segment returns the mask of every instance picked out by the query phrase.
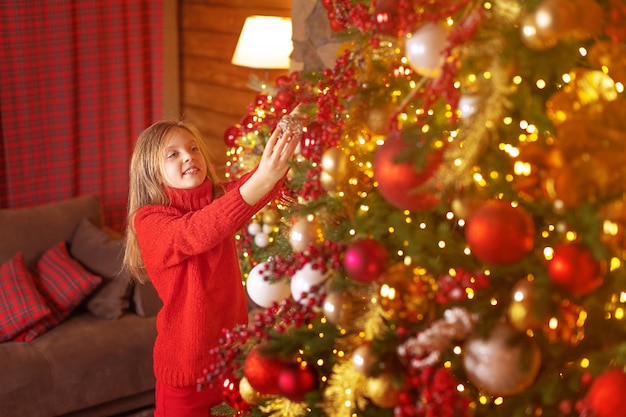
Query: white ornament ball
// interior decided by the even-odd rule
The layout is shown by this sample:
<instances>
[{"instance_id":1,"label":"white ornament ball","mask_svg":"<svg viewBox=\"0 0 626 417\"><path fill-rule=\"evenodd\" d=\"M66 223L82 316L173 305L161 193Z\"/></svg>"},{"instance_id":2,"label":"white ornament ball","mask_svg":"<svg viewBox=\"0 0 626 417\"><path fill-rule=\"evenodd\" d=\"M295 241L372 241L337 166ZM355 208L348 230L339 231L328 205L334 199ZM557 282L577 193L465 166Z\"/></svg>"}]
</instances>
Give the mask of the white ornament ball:
<instances>
[{"instance_id":1,"label":"white ornament ball","mask_svg":"<svg viewBox=\"0 0 626 417\"><path fill-rule=\"evenodd\" d=\"M258 223L254 222L249 224L247 229L249 234L254 236L261 232L261 227Z\"/></svg>"},{"instance_id":2,"label":"white ornament ball","mask_svg":"<svg viewBox=\"0 0 626 417\"><path fill-rule=\"evenodd\" d=\"M254 241L257 246L261 248L267 247L269 243L269 237L266 233L262 232L260 232L254 236Z\"/></svg>"},{"instance_id":3,"label":"white ornament ball","mask_svg":"<svg viewBox=\"0 0 626 417\"><path fill-rule=\"evenodd\" d=\"M427 22L411 35L407 39L405 45L405 53L409 61L410 66L420 75L433 78L438 75L444 62L444 60L441 54L448 44L447 38L449 31L448 27L440 23Z\"/></svg>"},{"instance_id":4,"label":"white ornament ball","mask_svg":"<svg viewBox=\"0 0 626 417\"><path fill-rule=\"evenodd\" d=\"M272 282L265 278L270 276L267 267L267 262L262 262L255 265L250 271L246 283L246 290L251 300L256 304L265 308L269 307L274 303L279 303L291 296L289 282L284 279Z\"/></svg>"},{"instance_id":5,"label":"white ornament ball","mask_svg":"<svg viewBox=\"0 0 626 417\"><path fill-rule=\"evenodd\" d=\"M320 285L327 279L329 274L324 274L318 269L313 269L312 264L311 263L307 263L292 276L290 286L292 296L296 301L300 301L306 298L313 288Z\"/></svg>"},{"instance_id":6,"label":"white ornament ball","mask_svg":"<svg viewBox=\"0 0 626 417\"><path fill-rule=\"evenodd\" d=\"M272 226L268 224L263 224L262 228L262 232L268 235L272 232Z\"/></svg>"},{"instance_id":7,"label":"white ornament ball","mask_svg":"<svg viewBox=\"0 0 626 417\"><path fill-rule=\"evenodd\" d=\"M464 95L459 98L459 100L457 108L459 112L461 119L467 118L473 115L479 108L479 96L475 95Z\"/></svg>"}]
</instances>

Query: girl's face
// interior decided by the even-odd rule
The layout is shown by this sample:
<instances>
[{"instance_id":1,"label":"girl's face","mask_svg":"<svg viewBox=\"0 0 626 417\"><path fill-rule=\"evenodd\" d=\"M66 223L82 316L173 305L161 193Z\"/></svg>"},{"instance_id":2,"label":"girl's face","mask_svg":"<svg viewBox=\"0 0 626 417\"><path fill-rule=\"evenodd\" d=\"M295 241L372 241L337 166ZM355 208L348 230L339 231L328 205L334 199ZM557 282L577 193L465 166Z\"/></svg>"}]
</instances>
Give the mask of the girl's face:
<instances>
[{"instance_id":1,"label":"girl's face","mask_svg":"<svg viewBox=\"0 0 626 417\"><path fill-rule=\"evenodd\" d=\"M207 165L196 140L192 134L183 129L174 129L166 140L165 145L162 151L161 170L161 174L166 185L172 188L183 189L192 189L202 184L207 176Z\"/></svg>"}]
</instances>

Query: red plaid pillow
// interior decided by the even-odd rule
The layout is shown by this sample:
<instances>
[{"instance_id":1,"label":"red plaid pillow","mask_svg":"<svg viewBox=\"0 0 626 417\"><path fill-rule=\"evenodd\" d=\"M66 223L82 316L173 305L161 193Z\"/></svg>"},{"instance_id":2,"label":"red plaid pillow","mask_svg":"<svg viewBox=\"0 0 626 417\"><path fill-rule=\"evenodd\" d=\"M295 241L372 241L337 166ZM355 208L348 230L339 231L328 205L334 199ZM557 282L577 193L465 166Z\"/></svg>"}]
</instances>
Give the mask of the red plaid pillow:
<instances>
[{"instance_id":1,"label":"red plaid pillow","mask_svg":"<svg viewBox=\"0 0 626 417\"><path fill-rule=\"evenodd\" d=\"M34 267L35 282L40 291L48 301L52 303L52 307L60 313L69 313L74 309L90 294L95 290L102 281L102 278L89 272L76 260L70 256L64 242L60 242L43 254Z\"/></svg>"},{"instance_id":2,"label":"red plaid pillow","mask_svg":"<svg viewBox=\"0 0 626 417\"><path fill-rule=\"evenodd\" d=\"M13 339L19 334L47 316L51 316L51 311L47 306L43 298L36 288L30 273L24 264L22 253L18 253L9 260L0 266L0 343Z\"/></svg>"},{"instance_id":3,"label":"red plaid pillow","mask_svg":"<svg viewBox=\"0 0 626 417\"><path fill-rule=\"evenodd\" d=\"M25 332L17 336L15 340L28 342L55 326L68 316L84 299L96 289L101 282L102 278L89 272L77 261L70 256L64 242L60 242L44 253L37 262L33 270L35 284L47 302L52 314L42 319Z\"/></svg>"}]
</instances>

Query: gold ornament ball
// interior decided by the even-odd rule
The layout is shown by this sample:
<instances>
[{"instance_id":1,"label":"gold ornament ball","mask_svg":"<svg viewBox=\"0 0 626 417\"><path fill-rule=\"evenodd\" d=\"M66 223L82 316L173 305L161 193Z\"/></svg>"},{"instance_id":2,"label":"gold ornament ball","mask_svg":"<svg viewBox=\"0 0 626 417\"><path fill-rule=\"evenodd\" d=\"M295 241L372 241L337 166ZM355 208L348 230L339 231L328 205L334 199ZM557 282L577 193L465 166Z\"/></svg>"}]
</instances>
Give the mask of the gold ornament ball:
<instances>
[{"instance_id":1,"label":"gold ornament ball","mask_svg":"<svg viewBox=\"0 0 626 417\"><path fill-rule=\"evenodd\" d=\"M315 218L312 219L304 217L297 220L296 221L291 228L289 234L289 241L293 251L296 252L303 252L309 247L324 242L323 233L318 224Z\"/></svg>"},{"instance_id":2,"label":"gold ornament ball","mask_svg":"<svg viewBox=\"0 0 626 417\"><path fill-rule=\"evenodd\" d=\"M378 106L373 106L366 110L366 124L372 133L378 135L385 135L389 132L390 128L390 117L393 113L393 108L391 103Z\"/></svg>"},{"instance_id":3,"label":"gold ornament ball","mask_svg":"<svg viewBox=\"0 0 626 417\"><path fill-rule=\"evenodd\" d=\"M416 273L410 268L402 264L397 264L385 272L380 279L378 299L385 316L389 319L394 321L414 323L422 320L431 307L432 289L432 277Z\"/></svg>"},{"instance_id":4,"label":"gold ornament ball","mask_svg":"<svg viewBox=\"0 0 626 417\"><path fill-rule=\"evenodd\" d=\"M364 295L357 294L347 291L336 291L327 293L322 307L323 312L328 321L338 326L349 329L357 325L358 318L365 313L368 301Z\"/></svg>"},{"instance_id":5,"label":"gold ornament ball","mask_svg":"<svg viewBox=\"0 0 626 417\"><path fill-rule=\"evenodd\" d=\"M578 12L576 3L569 0L542 0L534 11L533 15L534 21L538 36L543 39L553 39L558 40L572 34L578 23Z\"/></svg>"},{"instance_id":6,"label":"gold ornament ball","mask_svg":"<svg viewBox=\"0 0 626 417\"><path fill-rule=\"evenodd\" d=\"M536 298L535 286L534 283L525 278L516 283L512 290L511 295L512 299L508 309L508 317L512 326L519 331L524 332L529 329L537 329L541 327L542 323L539 317L537 317L535 304Z\"/></svg>"},{"instance_id":7,"label":"gold ornament ball","mask_svg":"<svg viewBox=\"0 0 626 417\"><path fill-rule=\"evenodd\" d=\"M325 191L330 192L335 191L339 191L339 184L336 178L334 177L330 174L323 170L320 174L320 182Z\"/></svg>"},{"instance_id":8,"label":"gold ornament ball","mask_svg":"<svg viewBox=\"0 0 626 417\"><path fill-rule=\"evenodd\" d=\"M358 372L364 375L369 375L371 371L373 366L377 363L377 358L373 355L371 351L371 347L369 342L367 342L358 347L354 350L352 358L354 367Z\"/></svg>"},{"instance_id":9,"label":"gold ornament ball","mask_svg":"<svg viewBox=\"0 0 626 417\"><path fill-rule=\"evenodd\" d=\"M529 14L522 19L520 26L520 36L523 43L531 49L538 50L546 50L556 45L558 41L554 37L545 38L540 35L533 15Z\"/></svg>"},{"instance_id":10,"label":"gold ornament ball","mask_svg":"<svg viewBox=\"0 0 626 417\"><path fill-rule=\"evenodd\" d=\"M253 405L257 405L264 399L264 395L261 394L252 387L246 377L242 377L239 383L239 392L243 400L249 404Z\"/></svg>"},{"instance_id":11,"label":"gold ornament ball","mask_svg":"<svg viewBox=\"0 0 626 417\"><path fill-rule=\"evenodd\" d=\"M384 373L375 377L369 378L366 381L366 396L377 406L383 408L394 408L398 403L402 388L395 383L391 374L387 373Z\"/></svg>"},{"instance_id":12,"label":"gold ornament ball","mask_svg":"<svg viewBox=\"0 0 626 417\"><path fill-rule=\"evenodd\" d=\"M541 363L541 356L540 349L535 340L515 330L510 324L504 322L498 324L486 338L473 337L466 341L463 347L463 367L470 382L484 392L494 396L508 396L518 394L532 385L539 371Z\"/></svg>"},{"instance_id":13,"label":"gold ornament ball","mask_svg":"<svg viewBox=\"0 0 626 417\"><path fill-rule=\"evenodd\" d=\"M278 211L274 209L267 209L263 212L262 217L262 222L265 224L272 226L276 224L279 220L280 219L280 215Z\"/></svg>"},{"instance_id":14,"label":"gold ornament ball","mask_svg":"<svg viewBox=\"0 0 626 417\"><path fill-rule=\"evenodd\" d=\"M601 34L606 23L606 17L603 7L594 0L576 0L577 10L576 26L573 28L572 33L575 38L584 40Z\"/></svg>"},{"instance_id":15,"label":"gold ornament ball","mask_svg":"<svg viewBox=\"0 0 626 417\"><path fill-rule=\"evenodd\" d=\"M340 148L332 147L323 152L321 159L321 167L323 171L338 181L342 180L346 176L347 172L348 157Z\"/></svg>"}]
</instances>

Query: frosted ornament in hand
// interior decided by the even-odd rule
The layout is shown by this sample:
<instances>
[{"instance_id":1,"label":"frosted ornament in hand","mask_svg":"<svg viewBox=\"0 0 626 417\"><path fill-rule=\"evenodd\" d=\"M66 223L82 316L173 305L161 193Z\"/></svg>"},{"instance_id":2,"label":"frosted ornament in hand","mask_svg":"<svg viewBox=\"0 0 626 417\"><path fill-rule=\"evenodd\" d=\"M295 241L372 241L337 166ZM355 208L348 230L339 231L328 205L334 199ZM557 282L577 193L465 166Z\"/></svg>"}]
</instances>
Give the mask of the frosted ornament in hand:
<instances>
[{"instance_id":1,"label":"frosted ornament in hand","mask_svg":"<svg viewBox=\"0 0 626 417\"><path fill-rule=\"evenodd\" d=\"M314 287L318 286L327 280L329 273L325 274L319 269L314 269L311 263L309 262L302 267L302 268L295 272L291 279L290 287L292 296L296 301L306 299L308 294L312 291Z\"/></svg>"},{"instance_id":2,"label":"frosted ornament in hand","mask_svg":"<svg viewBox=\"0 0 626 417\"><path fill-rule=\"evenodd\" d=\"M407 37L405 45L405 53L409 61L410 66L419 74L423 76L433 78L438 75L444 62L442 53L448 44L447 37L450 30L442 24L427 22L411 35Z\"/></svg>"},{"instance_id":3,"label":"frosted ornament in hand","mask_svg":"<svg viewBox=\"0 0 626 417\"><path fill-rule=\"evenodd\" d=\"M290 289L289 282L284 279L272 282L268 279L271 272L267 268L267 262L261 262L250 270L246 283L246 290L251 300L256 304L265 308L269 307L274 303L279 303L290 296Z\"/></svg>"}]
</instances>

